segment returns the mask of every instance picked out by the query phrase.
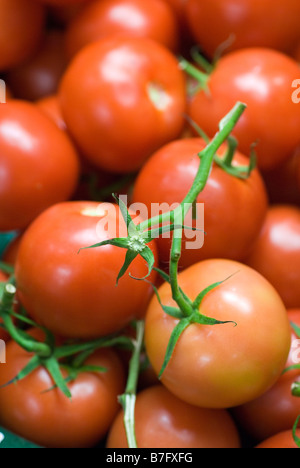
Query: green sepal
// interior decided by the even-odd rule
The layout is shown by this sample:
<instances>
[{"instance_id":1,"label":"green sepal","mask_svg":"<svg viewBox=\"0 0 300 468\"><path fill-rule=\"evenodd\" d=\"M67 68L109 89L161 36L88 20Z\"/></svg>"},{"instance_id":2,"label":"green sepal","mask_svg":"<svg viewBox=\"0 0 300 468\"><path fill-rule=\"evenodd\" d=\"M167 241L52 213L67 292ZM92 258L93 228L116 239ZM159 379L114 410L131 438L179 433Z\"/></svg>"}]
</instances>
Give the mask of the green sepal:
<instances>
[{"instance_id":1,"label":"green sepal","mask_svg":"<svg viewBox=\"0 0 300 468\"><path fill-rule=\"evenodd\" d=\"M160 269L156 267L154 267L153 270L157 272L162 278L165 282L168 282L171 286L171 281L170 277L167 273ZM192 306L193 304L193 303L190 299L179 286L179 290L181 294L187 303Z\"/></svg>"},{"instance_id":2,"label":"green sepal","mask_svg":"<svg viewBox=\"0 0 300 468\"><path fill-rule=\"evenodd\" d=\"M282 372L282 376L283 375L290 371L296 370L300 370L300 364L294 364L296 365L292 365L284 369L284 371Z\"/></svg>"},{"instance_id":3,"label":"green sepal","mask_svg":"<svg viewBox=\"0 0 300 468\"><path fill-rule=\"evenodd\" d=\"M293 438L295 442L296 446L300 448L300 439L297 435L296 432L299 424L300 418L300 416L299 415L295 422L293 428L292 435L293 433Z\"/></svg>"},{"instance_id":4,"label":"green sepal","mask_svg":"<svg viewBox=\"0 0 300 468\"><path fill-rule=\"evenodd\" d=\"M0 388L3 388L7 386L15 383L22 380L39 367L41 363L41 361L39 357L35 355L30 360L24 368L11 380L3 385L0 386Z\"/></svg>"},{"instance_id":5,"label":"green sepal","mask_svg":"<svg viewBox=\"0 0 300 468\"><path fill-rule=\"evenodd\" d=\"M120 271L119 272L116 282L116 285L118 285L119 280L123 277L126 272L131 264L138 255L138 253L130 250L127 250L124 263Z\"/></svg>"},{"instance_id":6,"label":"green sepal","mask_svg":"<svg viewBox=\"0 0 300 468\"><path fill-rule=\"evenodd\" d=\"M163 364L158 376L160 380L172 356L178 340L184 331L184 330L190 326L191 322L191 318L184 318L182 319L181 319L173 330L169 341L168 344Z\"/></svg>"},{"instance_id":7,"label":"green sepal","mask_svg":"<svg viewBox=\"0 0 300 468\"><path fill-rule=\"evenodd\" d=\"M67 398L71 399L72 397L71 393L61 372L59 364L56 358L52 356L52 357L45 359L43 362L44 367L46 368L57 386L63 393Z\"/></svg>"},{"instance_id":8,"label":"green sepal","mask_svg":"<svg viewBox=\"0 0 300 468\"><path fill-rule=\"evenodd\" d=\"M237 326L237 323L233 321L220 321L216 319L206 316L201 314L201 316L197 311L192 317L192 323L196 323L202 325L210 325L210 326L227 324L230 323L235 325L233 326Z\"/></svg>"},{"instance_id":9,"label":"green sepal","mask_svg":"<svg viewBox=\"0 0 300 468\"><path fill-rule=\"evenodd\" d=\"M115 194L112 194L112 195L119 207L123 218L126 224L128 233L131 234L133 234L137 232L136 226L135 225L130 215L127 207L123 201Z\"/></svg>"},{"instance_id":10,"label":"green sepal","mask_svg":"<svg viewBox=\"0 0 300 468\"><path fill-rule=\"evenodd\" d=\"M148 273L142 278L137 278L133 276L130 273L130 277L137 280L144 280L148 278L151 275L155 262L154 254L153 253L149 247L145 246L145 248L138 254L147 262L148 268Z\"/></svg>"},{"instance_id":11,"label":"green sepal","mask_svg":"<svg viewBox=\"0 0 300 468\"><path fill-rule=\"evenodd\" d=\"M296 324L294 322L290 322L290 324L295 333L298 338L300 338L300 327Z\"/></svg>"},{"instance_id":12,"label":"green sepal","mask_svg":"<svg viewBox=\"0 0 300 468\"><path fill-rule=\"evenodd\" d=\"M297 381L293 383L291 387L291 391L293 396L296 397L300 397L300 382L297 382Z\"/></svg>"},{"instance_id":13,"label":"green sepal","mask_svg":"<svg viewBox=\"0 0 300 468\"><path fill-rule=\"evenodd\" d=\"M89 246L83 247L78 250L78 252L79 254L81 250L91 249L100 247L108 245L110 245L118 247L127 249L128 247L128 238L113 238L115 239L111 239L103 241L99 243L94 244Z\"/></svg>"},{"instance_id":14,"label":"green sepal","mask_svg":"<svg viewBox=\"0 0 300 468\"><path fill-rule=\"evenodd\" d=\"M224 280L217 282L209 286L202 291L201 292L194 301L193 304L193 308L198 310L205 296L211 291L230 279L230 278L236 274L237 273L234 273Z\"/></svg>"}]
</instances>

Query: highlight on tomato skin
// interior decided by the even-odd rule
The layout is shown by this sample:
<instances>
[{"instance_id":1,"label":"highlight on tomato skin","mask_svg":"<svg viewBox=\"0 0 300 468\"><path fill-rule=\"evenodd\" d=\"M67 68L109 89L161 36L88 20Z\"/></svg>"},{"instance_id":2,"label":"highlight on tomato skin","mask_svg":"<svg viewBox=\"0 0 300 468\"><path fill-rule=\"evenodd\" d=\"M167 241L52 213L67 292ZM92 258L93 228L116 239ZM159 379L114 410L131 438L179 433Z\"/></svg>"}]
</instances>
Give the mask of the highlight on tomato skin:
<instances>
[{"instance_id":1,"label":"highlight on tomato skin","mask_svg":"<svg viewBox=\"0 0 300 468\"><path fill-rule=\"evenodd\" d=\"M135 414L137 443L140 448L240 448L240 439L238 431L228 412L224 410L214 410L198 408L181 401L161 385L155 385L137 394ZM125 431L123 425L123 412L121 411L114 421L109 432L106 445L108 449L128 448Z\"/></svg>"}]
</instances>

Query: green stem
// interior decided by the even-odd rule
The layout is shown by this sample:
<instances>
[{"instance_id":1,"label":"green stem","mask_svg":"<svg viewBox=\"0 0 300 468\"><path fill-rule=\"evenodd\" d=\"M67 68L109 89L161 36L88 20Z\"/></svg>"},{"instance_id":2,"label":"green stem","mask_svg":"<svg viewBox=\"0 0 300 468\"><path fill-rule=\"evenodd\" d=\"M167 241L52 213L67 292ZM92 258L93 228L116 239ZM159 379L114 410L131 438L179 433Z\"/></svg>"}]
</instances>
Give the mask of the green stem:
<instances>
[{"instance_id":1,"label":"green stem","mask_svg":"<svg viewBox=\"0 0 300 468\"><path fill-rule=\"evenodd\" d=\"M40 357L49 357L52 352L51 348L48 344L39 342L26 337L24 333L19 331L15 325L12 319L11 314L13 307L13 303L16 292L16 289L14 285L7 283L4 289L3 294L0 305L0 314L4 324L6 330L14 341L27 351L31 353L35 353Z\"/></svg>"},{"instance_id":2,"label":"green stem","mask_svg":"<svg viewBox=\"0 0 300 468\"><path fill-rule=\"evenodd\" d=\"M223 143L227 140L238 121L245 110L246 105L242 103L237 103L231 111L222 122L222 125L219 131L203 151L198 154L201 160L197 174L191 189L183 201L171 214L175 219L182 214L182 205L183 207L184 219L194 201L196 200L199 194L204 188L207 182L214 159L216 153ZM150 229L158 225L160 225L170 220L170 212L167 212L149 219L141 223L137 227L137 229L143 231Z\"/></svg>"},{"instance_id":3,"label":"green stem","mask_svg":"<svg viewBox=\"0 0 300 468\"><path fill-rule=\"evenodd\" d=\"M135 432L135 406L136 396L140 366L140 357L143 346L144 330L144 321L138 321L136 325L136 339L134 342L134 350L130 361L128 378L125 393L118 398L124 410L124 422L129 448L137 448L137 444Z\"/></svg>"}]
</instances>

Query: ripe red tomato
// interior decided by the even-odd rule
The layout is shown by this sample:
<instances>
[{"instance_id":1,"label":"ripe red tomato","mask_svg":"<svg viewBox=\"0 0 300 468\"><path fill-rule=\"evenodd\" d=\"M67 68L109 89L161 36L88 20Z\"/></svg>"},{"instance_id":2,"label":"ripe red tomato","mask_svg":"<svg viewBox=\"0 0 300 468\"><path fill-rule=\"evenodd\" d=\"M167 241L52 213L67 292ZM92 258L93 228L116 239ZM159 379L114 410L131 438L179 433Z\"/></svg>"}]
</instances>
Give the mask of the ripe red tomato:
<instances>
[{"instance_id":1,"label":"ripe red tomato","mask_svg":"<svg viewBox=\"0 0 300 468\"><path fill-rule=\"evenodd\" d=\"M186 0L186 12L189 25L195 39L206 54L213 58L217 48L232 36L231 45L226 50L232 50L255 46L260 47L268 47L287 52L292 50L296 40L300 40L299 27L300 5L298 0L289 0L283 4L281 0L227 0Z\"/></svg>"},{"instance_id":2,"label":"ripe red tomato","mask_svg":"<svg viewBox=\"0 0 300 468\"><path fill-rule=\"evenodd\" d=\"M58 96L54 94L42 98L37 101L36 104L39 108L45 112L56 124L61 130L66 131L67 127L62 115L61 108L60 108Z\"/></svg>"},{"instance_id":3,"label":"ripe red tomato","mask_svg":"<svg viewBox=\"0 0 300 468\"><path fill-rule=\"evenodd\" d=\"M32 0L38 3L41 3L46 5L55 6L65 7L74 5L83 4L88 2L91 0L62 0L64 1L60 0Z\"/></svg>"},{"instance_id":4,"label":"ripe red tomato","mask_svg":"<svg viewBox=\"0 0 300 468\"><path fill-rule=\"evenodd\" d=\"M300 208L290 205L276 205L270 207L263 227L261 233L254 246L249 256L245 261L250 266L262 274L267 279L271 282L281 296L287 308L300 308L300 292L299 288L300 274Z\"/></svg>"},{"instance_id":5,"label":"ripe red tomato","mask_svg":"<svg viewBox=\"0 0 300 468\"><path fill-rule=\"evenodd\" d=\"M35 218L41 212L52 204L69 199L74 191L78 182L79 170L78 156L68 136L54 125L49 118L34 105L25 101L19 101L11 100L4 105L0 106L0 231L8 231L26 228Z\"/></svg>"},{"instance_id":6,"label":"ripe red tomato","mask_svg":"<svg viewBox=\"0 0 300 468\"><path fill-rule=\"evenodd\" d=\"M292 384L296 381L300 381L300 369L289 371L281 376L272 388L260 397L234 410L234 415L238 422L246 431L250 435L256 440L260 442L285 430L291 430L300 412L300 398L292 395L291 388ZM300 364L300 340L292 329L290 354L285 367L287 368L294 365ZM288 319L300 327L300 309L288 311Z\"/></svg>"},{"instance_id":7,"label":"ripe red tomato","mask_svg":"<svg viewBox=\"0 0 300 468\"><path fill-rule=\"evenodd\" d=\"M90 162L105 170L120 173L134 172L139 169L150 154L163 144L179 136L184 126L184 115L186 104L185 80L176 60L169 50L152 40L144 38L126 38L113 37L98 41L89 45L79 52L68 68L63 78L59 95L62 110L68 129L84 155Z\"/></svg>"},{"instance_id":8,"label":"ripe red tomato","mask_svg":"<svg viewBox=\"0 0 300 468\"><path fill-rule=\"evenodd\" d=\"M87 4L68 25L65 38L65 43L67 54L70 58L86 45L96 40L101 39L112 34L120 36L144 37L153 39L157 41L173 51L177 51L179 40L179 33L176 18L173 12L166 4L163 0L149 0L146 2L142 0L96 0Z\"/></svg>"},{"instance_id":9,"label":"ripe red tomato","mask_svg":"<svg viewBox=\"0 0 300 468\"><path fill-rule=\"evenodd\" d=\"M258 449L292 449L299 448L296 444L293 438L292 432L293 431L290 430L283 432L272 437L263 442L256 447ZM296 436L300 438L300 430L296 430Z\"/></svg>"},{"instance_id":10,"label":"ripe red tomato","mask_svg":"<svg viewBox=\"0 0 300 468\"><path fill-rule=\"evenodd\" d=\"M39 45L43 33L45 14L44 8L38 3L34 1L22 0L0 0L0 29L1 33L0 40L0 47L1 51L0 62L0 71L6 71L13 67L18 65L27 60L35 52Z\"/></svg>"},{"instance_id":11,"label":"ripe red tomato","mask_svg":"<svg viewBox=\"0 0 300 468\"><path fill-rule=\"evenodd\" d=\"M263 181L258 171L254 170L248 180L241 180L228 174L215 163L205 188L197 199L197 203L204 203L204 229L206 233L203 246L196 247L196 241L199 234L188 231L187 235L188 239L184 239L180 266L185 267L207 258L228 258L241 261L247 254L259 234L264 221L268 205L266 192ZM175 141L164 146L155 153L145 164L139 174L134 186L133 201L145 204L150 214L154 204L160 205L163 211L169 211L171 205L182 202L190 189L199 168L200 160L197 154L206 146L204 140L197 138L189 138ZM161 238L157 241L160 261L164 264L169 264L171 239ZM235 153L233 164L239 166L247 166L248 162L247 158L239 153ZM195 224L190 214L185 224L190 226ZM223 156L227 147L223 145L217 155Z\"/></svg>"},{"instance_id":12,"label":"ripe red tomato","mask_svg":"<svg viewBox=\"0 0 300 468\"><path fill-rule=\"evenodd\" d=\"M224 410L215 410L198 408L181 401L161 385L156 385L139 393L136 400L135 415L137 444L139 448L240 448L239 434L229 414ZM108 435L107 448L128 448L123 421L124 414L122 410L113 423Z\"/></svg>"},{"instance_id":13,"label":"ripe red tomato","mask_svg":"<svg viewBox=\"0 0 300 468\"><path fill-rule=\"evenodd\" d=\"M134 280L127 274L121 278L116 288L116 279L125 259L126 250L110 245L92 249L81 250L78 254L78 250L115 237L127 235L124 221L117 206L112 204L100 204L96 202L74 202L60 203L43 212L31 225L24 234L19 250L15 271L20 301L31 316L55 333L62 336L81 338L91 338L107 335L120 330L145 310L152 294L152 287L147 282ZM143 278L147 273L148 269L145 261L139 255L129 267L129 271L135 278ZM155 243L148 244L156 256ZM150 277L150 281L156 281L154 272Z\"/></svg>"},{"instance_id":14,"label":"ripe red tomato","mask_svg":"<svg viewBox=\"0 0 300 468\"><path fill-rule=\"evenodd\" d=\"M5 78L15 98L27 100L35 100L56 92L62 75L66 67L67 62L63 52L62 39L62 32L57 30L50 30L46 35L44 40L40 45L39 49L35 55L29 60L15 68L11 69Z\"/></svg>"},{"instance_id":15,"label":"ripe red tomato","mask_svg":"<svg viewBox=\"0 0 300 468\"><path fill-rule=\"evenodd\" d=\"M105 436L119 409L117 398L123 391L125 378L123 367L116 353L110 349L103 349L95 352L84 364L104 367L108 370L102 373L88 372L79 373L77 378L68 384L72 397L71 401L57 388L47 391L53 387L53 380L46 369L40 367L23 380L17 383L0 388L0 424L15 433L44 447L61 448L86 448L93 447ZM29 361L32 355L20 348L14 341L10 341L6 348L6 364L0 366L0 386L4 385L18 374ZM62 371L64 376L67 376L66 371ZM36 339L41 334L35 334Z\"/></svg>"},{"instance_id":16,"label":"ripe red tomato","mask_svg":"<svg viewBox=\"0 0 300 468\"><path fill-rule=\"evenodd\" d=\"M271 170L288 159L300 143L300 105L295 104L292 100L292 83L299 75L299 67L296 61L277 51L261 48L252 48L233 52L220 59L208 80L208 92L204 90L197 92L190 101L189 110L190 117L210 136L214 135L218 128L218 123L237 101L244 102L248 106L233 132L239 143L239 149L245 154L249 154L250 145L257 142L256 148L259 168L266 170Z\"/></svg>"},{"instance_id":17,"label":"ripe red tomato","mask_svg":"<svg viewBox=\"0 0 300 468\"><path fill-rule=\"evenodd\" d=\"M9 336L6 331L2 328L0 326L0 340L7 341L8 341L9 337ZM2 282L6 282L8 278L6 274L0 270L0 283ZM2 320L0 318L0 324ZM0 296L1 298L1 294Z\"/></svg>"},{"instance_id":18,"label":"ripe red tomato","mask_svg":"<svg viewBox=\"0 0 300 468\"><path fill-rule=\"evenodd\" d=\"M181 288L193 301L198 294L210 285L220 281L224 281L221 285L210 291L201 302L200 313L221 321L235 321L237 326L230 323L215 326L194 324L185 329L177 343L172 356L161 378L161 382L177 397L193 405L210 408L228 408L243 404L256 398L269 389L276 381L284 368L290 348L290 328L286 312L282 302L274 288L257 272L242 264L234 261L213 259L198 263L180 273L178 280ZM147 309L145 324L145 347L151 364L158 375L162 367L170 337L178 321L164 312L155 296ZM163 306L174 306L170 285L166 283L158 289Z\"/></svg>"},{"instance_id":19,"label":"ripe red tomato","mask_svg":"<svg viewBox=\"0 0 300 468\"><path fill-rule=\"evenodd\" d=\"M294 154L283 164L271 171L265 172L263 174L271 204L294 204L300 206L300 147L298 147Z\"/></svg>"}]
</instances>

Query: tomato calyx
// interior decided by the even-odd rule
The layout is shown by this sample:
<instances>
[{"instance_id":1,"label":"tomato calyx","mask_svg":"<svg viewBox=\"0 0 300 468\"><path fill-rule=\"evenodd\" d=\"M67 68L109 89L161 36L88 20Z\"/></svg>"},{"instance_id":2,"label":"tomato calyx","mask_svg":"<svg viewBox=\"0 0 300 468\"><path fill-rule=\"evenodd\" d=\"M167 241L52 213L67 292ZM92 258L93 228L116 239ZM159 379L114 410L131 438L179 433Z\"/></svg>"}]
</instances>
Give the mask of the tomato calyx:
<instances>
[{"instance_id":1,"label":"tomato calyx","mask_svg":"<svg viewBox=\"0 0 300 468\"><path fill-rule=\"evenodd\" d=\"M180 290L187 302L188 306L184 311L179 308L167 306L163 305L160 298L157 288L152 284L156 296L159 303L165 313L179 321L173 330L168 344L163 364L158 376L160 380L174 352L177 342L186 328L193 324L214 326L215 325L222 325L230 323L237 327L237 323L233 321L220 321L214 318L202 314L200 310L201 304L207 294L211 291L230 279L234 275L232 275L223 281L217 282L209 286L199 293L197 297L193 302L186 296L182 290ZM159 269L155 270L160 273L164 280L171 284L171 280L170 277Z\"/></svg>"},{"instance_id":2,"label":"tomato calyx","mask_svg":"<svg viewBox=\"0 0 300 468\"><path fill-rule=\"evenodd\" d=\"M108 336L88 342L79 342L65 343L61 345L56 345L56 338L48 329L36 323L25 315L18 314L13 310L15 295L17 290L15 285L9 279L2 287L2 294L0 291L0 317L3 322L3 327L10 335L13 340L24 350L33 355L23 369L11 380L3 386L7 386L23 379L40 367L44 367L49 373L52 378L54 383L53 387L48 390L59 388L66 397L71 400L72 396L67 384L70 380L74 380L80 372L104 372L106 369L95 366L86 366L84 363L87 358L99 348L106 348L116 346L121 346L127 349L133 349L133 345L132 341L129 337L116 334ZM42 330L45 336L45 341L38 340L24 329L24 325L33 329L38 329ZM62 372L63 369L69 369L68 377L64 378ZM65 361L69 358L68 362Z\"/></svg>"},{"instance_id":3,"label":"tomato calyx","mask_svg":"<svg viewBox=\"0 0 300 468\"><path fill-rule=\"evenodd\" d=\"M134 222L125 204L122 199L113 194L113 196L119 207L127 228L128 237L110 239L90 246L81 248L79 251L86 249L90 249L108 245L112 245L117 247L126 249L127 251L124 263L118 275L116 283L122 278L135 258L139 255L146 261L148 268L148 273L142 278L135 278L130 274L131 277L138 280L144 280L149 277L152 272L155 262L154 255L148 244L165 232L170 232L178 229L182 229L183 225L176 225L173 223L166 225L152 228L152 229L141 230L140 225L137 226Z\"/></svg>"}]
</instances>

